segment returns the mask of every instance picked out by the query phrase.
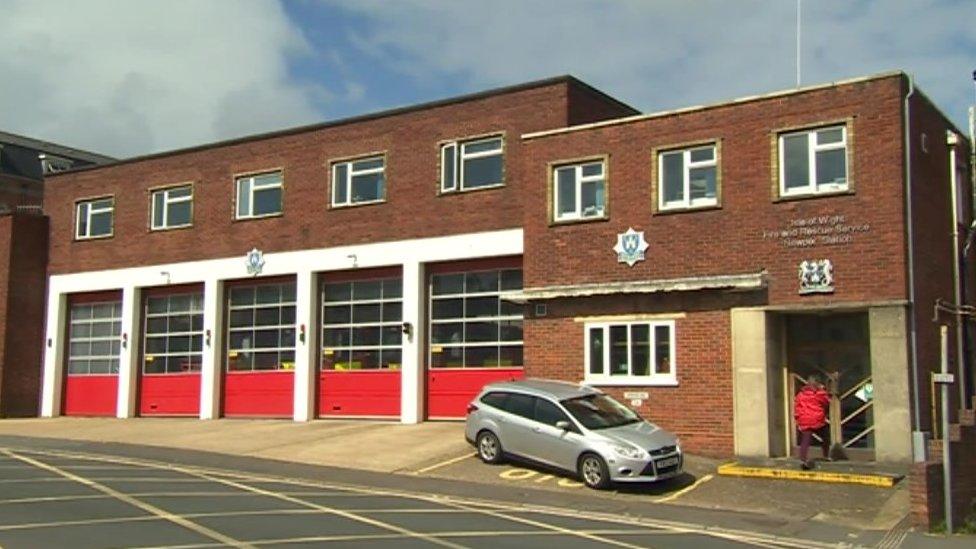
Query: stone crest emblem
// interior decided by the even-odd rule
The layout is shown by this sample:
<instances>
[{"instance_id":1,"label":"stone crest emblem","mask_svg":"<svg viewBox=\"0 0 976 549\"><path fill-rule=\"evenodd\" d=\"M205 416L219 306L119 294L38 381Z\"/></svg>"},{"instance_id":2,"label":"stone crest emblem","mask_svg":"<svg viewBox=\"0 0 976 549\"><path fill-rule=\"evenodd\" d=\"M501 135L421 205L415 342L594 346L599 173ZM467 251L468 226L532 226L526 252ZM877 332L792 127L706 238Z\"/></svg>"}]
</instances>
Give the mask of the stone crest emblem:
<instances>
[{"instance_id":1,"label":"stone crest emblem","mask_svg":"<svg viewBox=\"0 0 976 549\"><path fill-rule=\"evenodd\" d=\"M645 240L643 231L636 231L631 227L624 233L618 233L617 238L617 242L613 249L617 254L618 258L618 262L625 263L632 267L636 262L645 260L645 253L649 245Z\"/></svg>"},{"instance_id":2,"label":"stone crest emblem","mask_svg":"<svg viewBox=\"0 0 976 549\"><path fill-rule=\"evenodd\" d=\"M829 259L821 259L819 260L805 260L800 263L799 270L800 294L825 293L832 293L834 289L833 265Z\"/></svg>"},{"instance_id":3,"label":"stone crest emblem","mask_svg":"<svg viewBox=\"0 0 976 549\"><path fill-rule=\"evenodd\" d=\"M265 262L262 251L254 248L246 254L245 261L248 274L255 276L261 273L265 264Z\"/></svg>"}]
</instances>

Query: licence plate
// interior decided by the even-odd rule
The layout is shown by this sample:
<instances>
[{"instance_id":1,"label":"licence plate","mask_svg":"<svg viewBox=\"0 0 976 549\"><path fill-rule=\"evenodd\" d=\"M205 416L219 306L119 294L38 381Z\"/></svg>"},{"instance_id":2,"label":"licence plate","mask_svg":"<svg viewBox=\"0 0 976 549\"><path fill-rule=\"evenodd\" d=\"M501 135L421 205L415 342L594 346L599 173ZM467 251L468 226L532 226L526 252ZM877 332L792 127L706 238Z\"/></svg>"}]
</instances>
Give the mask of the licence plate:
<instances>
[{"instance_id":1,"label":"licence plate","mask_svg":"<svg viewBox=\"0 0 976 549\"><path fill-rule=\"evenodd\" d=\"M665 468L675 466L680 462L680 456L674 456L668 458L662 459L655 462L656 466L659 468Z\"/></svg>"}]
</instances>

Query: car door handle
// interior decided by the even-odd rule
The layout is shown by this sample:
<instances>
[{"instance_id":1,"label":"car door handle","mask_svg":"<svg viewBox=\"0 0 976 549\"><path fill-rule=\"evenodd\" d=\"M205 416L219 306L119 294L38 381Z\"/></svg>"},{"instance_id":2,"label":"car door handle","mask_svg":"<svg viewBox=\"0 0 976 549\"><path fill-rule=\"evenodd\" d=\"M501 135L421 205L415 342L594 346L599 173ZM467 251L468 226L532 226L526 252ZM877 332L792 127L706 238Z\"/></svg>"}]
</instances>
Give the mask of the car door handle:
<instances>
[{"instance_id":1,"label":"car door handle","mask_svg":"<svg viewBox=\"0 0 976 549\"><path fill-rule=\"evenodd\" d=\"M534 426L533 431L537 433L541 433L542 430L541 427L535 427Z\"/></svg>"}]
</instances>

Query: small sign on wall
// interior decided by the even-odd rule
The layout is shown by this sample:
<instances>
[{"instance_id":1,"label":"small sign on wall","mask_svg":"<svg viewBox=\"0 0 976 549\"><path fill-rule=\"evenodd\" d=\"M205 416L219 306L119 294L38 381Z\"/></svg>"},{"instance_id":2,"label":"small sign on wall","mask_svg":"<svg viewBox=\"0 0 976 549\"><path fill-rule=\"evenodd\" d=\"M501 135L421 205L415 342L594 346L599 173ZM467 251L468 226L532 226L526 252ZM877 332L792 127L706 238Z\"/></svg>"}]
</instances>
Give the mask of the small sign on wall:
<instances>
[{"instance_id":1,"label":"small sign on wall","mask_svg":"<svg viewBox=\"0 0 976 549\"><path fill-rule=\"evenodd\" d=\"M644 400L649 398L649 393L645 391L641 391L639 392L624 392L623 395L625 399L634 400Z\"/></svg>"},{"instance_id":2,"label":"small sign on wall","mask_svg":"<svg viewBox=\"0 0 976 549\"><path fill-rule=\"evenodd\" d=\"M820 259L818 260L804 260L799 267L799 281L800 285L799 290L799 294L834 293L834 286L833 265L829 259Z\"/></svg>"},{"instance_id":3,"label":"small sign on wall","mask_svg":"<svg viewBox=\"0 0 976 549\"><path fill-rule=\"evenodd\" d=\"M645 260L645 253L649 245L645 240L643 231L638 232L631 227L624 233L618 233L617 238L617 242L613 249L617 254L619 263L626 263L631 267L639 261Z\"/></svg>"}]
</instances>

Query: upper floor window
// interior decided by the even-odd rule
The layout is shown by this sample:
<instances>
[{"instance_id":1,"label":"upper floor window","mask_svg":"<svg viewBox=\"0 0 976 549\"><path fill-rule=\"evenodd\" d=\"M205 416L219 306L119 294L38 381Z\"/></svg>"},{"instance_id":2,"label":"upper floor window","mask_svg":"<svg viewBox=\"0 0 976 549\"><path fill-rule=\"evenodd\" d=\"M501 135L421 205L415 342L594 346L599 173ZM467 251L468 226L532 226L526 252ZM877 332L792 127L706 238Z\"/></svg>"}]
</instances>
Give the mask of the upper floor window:
<instances>
[{"instance_id":1,"label":"upper floor window","mask_svg":"<svg viewBox=\"0 0 976 549\"><path fill-rule=\"evenodd\" d=\"M151 229L156 230L190 226L192 222L192 211L193 189L191 185L182 186L156 190L151 193L152 199L152 217Z\"/></svg>"},{"instance_id":2,"label":"upper floor window","mask_svg":"<svg viewBox=\"0 0 976 549\"><path fill-rule=\"evenodd\" d=\"M555 222L605 217L606 213L605 198L606 187L605 172L605 161L599 161L555 167L553 175L553 196L554 200L553 209Z\"/></svg>"},{"instance_id":3,"label":"upper floor window","mask_svg":"<svg viewBox=\"0 0 976 549\"><path fill-rule=\"evenodd\" d=\"M788 196L826 193L848 190L847 149L847 128L843 125L782 134L779 137L779 164L780 196Z\"/></svg>"},{"instance_id":4,"label":"upper floor window","mask_svg":"<svg viewBox=\"0 0 976 549\"><path fill-rule=\"evenodd\" d=\"M113 236L114 198L109 197L100 199L80 201L76 206L76 239L88 239Z\"/></svg>"},{"instance_id":5,"label":"upper floor window","mask_svg":"<svg viewBox=\"0 0 976 549\"><path fill-rule=\"evenodd\" d=\"M462 142L453 142L445 144L441 147L441 192L447 192L468 190L501 185L503 181L503 145L501 137L492 137L485 139L479 139Z\"/></svg>"},{"instance_id":6,"label":"upper floor window","mask_svg":"<svg viewBox=\"0 0 976 549\"><path fill-rule=\"evenodd\" d=\"M663 385L676 383L675 362L675 339L674 320L653 322L611 323L590 323L585 326L585 381L597 385Z\"/></svg>"},{"instance_id":7,"label":"upper floor window","mask_svg":"<svg viewBox=\"0 0 976 549\"><path fill-rule=\"evenodd\" d=\"M718 204L717 189L717 158L715 145L662 152L658 156L659 205L659 210L680 209L713 206Z\"/></svg>"},{"instance_id":8,"label":"upper floor window","mask_svg":"<svg viewBox=\"0 0 976 549\"><path fill-rule=\"evenodd\" d=\"M236 217L239 219L254 218L278 215L282 213L283 176L281 171L267 173L237 178L237 204Z\"/></svg>"},{"instance_id":9,"label":"upper floor window","mask_svg":"<svg viewBox=\"0 0 976 549\"><path fill-rule=\"evenodd\" d=\"M344 206L385 201L385 158L380 156L334 163L332 167L332 206Z\"/></svg>"}]
</instances>

